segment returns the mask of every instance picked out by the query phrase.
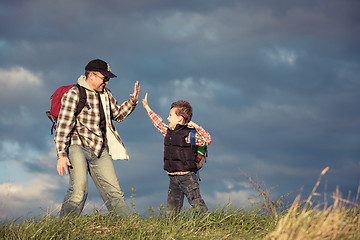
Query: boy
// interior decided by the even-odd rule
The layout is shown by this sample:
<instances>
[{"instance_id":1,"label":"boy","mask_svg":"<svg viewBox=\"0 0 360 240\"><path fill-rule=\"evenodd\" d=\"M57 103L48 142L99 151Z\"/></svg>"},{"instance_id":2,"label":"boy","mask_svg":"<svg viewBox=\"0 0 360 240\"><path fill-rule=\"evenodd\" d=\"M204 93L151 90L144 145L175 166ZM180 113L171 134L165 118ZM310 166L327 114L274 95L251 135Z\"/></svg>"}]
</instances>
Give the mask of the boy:
<instances>
[{"instance_id":1,"label":"boy","mask_svg":"<svg viewBox=\"0 0 360 240\"><path fill-rule=\"evenodd\" d=\"M208 209L200 194L199 186L196 174L197 169L195 161L195 155L194 151L191 147L190 140L190 134L191 128L195 128L197 132L195 136L196 145L200 146L211 145L211 138L209 133L205 131L202 127L191 121L192 113L192 107L187 101L177 101L172 104L168 118L169 124L163 123L161 117L154 113L149 106L147 100L147 92L142 102L152 122L159 132L165 137L164 142L164 170L167 171L170 181L168 193L167 208L166 213L168 215L172 213L178 214L183 206L184 195L186 196L191 206L195 208L197 212L207 212Z\"/></svg>"}]
</instances>

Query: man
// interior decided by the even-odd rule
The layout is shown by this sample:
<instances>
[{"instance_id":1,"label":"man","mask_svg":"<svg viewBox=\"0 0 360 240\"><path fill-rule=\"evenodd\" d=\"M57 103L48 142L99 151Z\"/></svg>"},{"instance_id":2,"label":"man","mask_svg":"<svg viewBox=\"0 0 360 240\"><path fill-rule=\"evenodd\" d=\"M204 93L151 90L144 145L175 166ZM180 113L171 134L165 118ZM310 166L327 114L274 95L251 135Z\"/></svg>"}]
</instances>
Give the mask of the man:
<instances>
[{"instance_id":1,"label":"man","mask_svg":"<svg viewBox=\"0 0 360 240\"><path fill-rule=\"evenodd\" d=\"M120 137L112 123L112 119L119 122L122 121L135 109L138 99L140 87L138 80L135 84L133 94L130 94L130 99L119 105L108 88L105 87L108 83L110 79L116 77L111 71L109 65L101 59L96 59L89 62L85 68L85 76L80 76L77 83L86 90L86 103L84 108L76 115L77 106L80 100L80 93L79 88L75 86L65 93L62 99L60 112L58 118L56 133L54 138L57 152L57 171L62 177L64 172L70 175L69 182L69 187L65 196L59 216L64 216L69 214L80 215L84 207L88 191L87 173L88 171L109 211L124 217L128 216L131 212L124 199L124 195L120 188L113 164L111 158L114 160L128 160L129 157Z\"/></svg>"}]
</instances>

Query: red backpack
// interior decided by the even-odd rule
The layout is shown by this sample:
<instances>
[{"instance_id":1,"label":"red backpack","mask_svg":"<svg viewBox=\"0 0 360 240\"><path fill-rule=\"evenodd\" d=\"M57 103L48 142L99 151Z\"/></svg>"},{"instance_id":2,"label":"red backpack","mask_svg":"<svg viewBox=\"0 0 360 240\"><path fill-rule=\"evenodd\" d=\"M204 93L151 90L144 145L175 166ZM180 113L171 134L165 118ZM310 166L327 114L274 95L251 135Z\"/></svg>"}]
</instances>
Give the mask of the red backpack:
<instances>
[{"instance_id":1,"label":"red backpack","mask_svg":"<svg viewBox=\"0 0 360 240\"><path fill-rule=\"evenodd\" d=\"M51 133L52 135L55 128L56 130L57 124L57 119L60 111L61 105L61 100L64 94L73 87L76 86L78 87L80 94L80 98L75 115L76 116L78 115L86 104L86 99L87 97L85 88L81 86L78 84L72 84L74 85L63 86L59 87L52 95L51 98L50 96L51 102L50 111L47 111L46 114L53 124L51 128Z\"/></svg>"}]
</instances>

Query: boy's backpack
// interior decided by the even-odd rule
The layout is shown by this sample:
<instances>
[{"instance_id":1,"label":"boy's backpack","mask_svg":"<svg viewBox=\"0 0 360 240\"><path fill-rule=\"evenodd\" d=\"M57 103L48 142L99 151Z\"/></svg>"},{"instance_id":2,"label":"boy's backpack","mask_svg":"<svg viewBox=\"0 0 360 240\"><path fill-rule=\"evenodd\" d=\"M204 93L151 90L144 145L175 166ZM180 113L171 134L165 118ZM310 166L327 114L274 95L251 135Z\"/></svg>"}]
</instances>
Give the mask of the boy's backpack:
<instances>
[{"instance_id":1,"label":"boy's backpack","mask_svg":"<svg viewBox=\"0 0 360 240\"><path fill-rule=\"evenodd\" d=\"M47 111L46 114L53 124L51 128L51 133L52 135L55 128L56 130L57 124L57 119L60 111L61 105L61 100L64 94L73 87L76 86L78 87L80 94L80 98L75 115L76 116L80 113L84 106L86 106L86 99L87 97L85 88L81 86L78 84L72 84L74 85L63 86L59 87L52 95L50 98L51 100L51 104L50 111Z\"/></svg>"},{"instance_id":2,"label":"boy's backpack","mask_svg":"<svg viewBox=\"0 0 360 240\"><path fill-rule=\"evenodd\" d=\"M195 128L191 128L190 134L190 138L191 148L194 149L195 155L195 160L197 168L197 170L200 170L205 162L206 162L206 157L208 157L207 146L197 146L195 142L195 138L196 130Z\"/></svg>"}]
</instances>

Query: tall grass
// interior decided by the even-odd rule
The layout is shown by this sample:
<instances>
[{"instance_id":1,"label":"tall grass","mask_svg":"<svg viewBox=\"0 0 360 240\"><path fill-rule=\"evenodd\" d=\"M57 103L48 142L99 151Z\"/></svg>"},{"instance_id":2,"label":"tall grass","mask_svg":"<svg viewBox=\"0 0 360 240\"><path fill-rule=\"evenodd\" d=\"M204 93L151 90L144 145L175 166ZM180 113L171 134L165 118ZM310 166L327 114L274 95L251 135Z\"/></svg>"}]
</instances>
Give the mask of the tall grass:
<instances>
[{"instance_id":1,"label":"tall grass","mask_svg":"<svg viewBox=\"0 0 360 240\"><path fill-rule=\"evenodd\" d=\"M322 172L310 195L309 195L304 206L300 202L300 195L297 196L289 210L288 213L281 218L274 231L268 234L266 238L269 239L285 240L292 239L320 239L360 239L360 208L359 201L360 187L359 185L356 198L353 202L348 199L343 199L338 187L332 197L334 203L328 207L326 201L323 208L320 208L320 205L312 206L311 201L312 197L317 195L316 190L320 183L321 178L329 169L327 166Z\"/></svg>"},{"instance_id":2,"label":"tall grass","mask_svg":"<svg viewBox=\"0 0 360 240\"><path fill-rule=\"evenodd\" d=\"M284 217L282 217L277 225L276 229L267 236L268 239L288 240L289 239L331 239L360 239L360 235L359 206L349 207L341 204L341 199L337 199L334 205L322 210L315 208L299 212L299 205L298 207L299 196L294 202L289 211Z\"/></svg>"},{"instance_id":3,"label":"tall grass","mask_svg":"<svg viewBox=\"0 0 360 240\"><path fill-rule=\"evenodd\" d=\"M12 222L5 222L0 227L0 238L7 239L240 239L247 239L262 238L276 226L257 210L250 211L230 206L226 206L221 208L217 208L205 214L199 216L192 210L185 210L176 216L164 216L164 212L152 213L143 216L139 215L126 219L110 216L106 213L100 214L95 212L87 216L58 218L57 216L48 216L38 219L31 219L19 224Z\"/></svg>"},{"instance_id":4,"label":"tall grass","mask_svg":"<svg viewBox=\"0 0 360 240\"><path fill-rule=\"evenodd\" d=\"M255 189L259 191L259 208L248 209L240 208L230 205L215 208L205 214L199 215L192 209L184 210L178 215L165 216L165 204L160 205L156 210L151 207L142 215L136 214L126 219L112 216L107 212L99 212L94 210L91 214L77 217L66 217L60 218L48 211L45 216L25 220L21 222L15 220L3 222L0 226L0 239L218 239L312 239L360 239L360 217L359 198L360 186L355 200L343 199L338 189L332 196L333 204L329 205L325 203L323 207L313 206L312 197L317 195L316 190L322 177L328 169L323 170L312 192L305 201L301 201L300 195L289 205L282 203L282 197L276 200L271 197L269 189L264 189L262 184L254 181L243 172ZM135 199L135 189L130 200ZM135 204L131 207L135 210Z\"/></svg>"}]
</instances>

